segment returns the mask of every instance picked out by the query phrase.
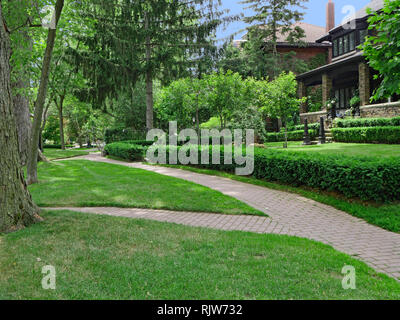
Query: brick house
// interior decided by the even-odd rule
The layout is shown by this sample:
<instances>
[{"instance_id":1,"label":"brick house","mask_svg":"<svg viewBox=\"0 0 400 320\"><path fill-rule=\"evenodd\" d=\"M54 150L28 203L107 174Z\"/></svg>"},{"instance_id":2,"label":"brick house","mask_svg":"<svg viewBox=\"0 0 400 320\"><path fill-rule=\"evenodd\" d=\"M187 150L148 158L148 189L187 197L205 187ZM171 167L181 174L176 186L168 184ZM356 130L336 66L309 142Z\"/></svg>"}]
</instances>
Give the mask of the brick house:
<instances>
[{"instance_id":1,"label":"brick house","mask_svg":"<svg viewBox=\"0 0 400 320\"><path fill-rule=\"evenodd\" d=\"M365 117L384 116L388 117L400 115L400 103L382 103L374 105L370 105L370 98L374 89L380 85L374 78L375 71L371 69L363 56L363 53L357 47L364 42L365 37L373 31L368 30L368 20L367 8L377 11L381 10L384 4L384 0L373 0L365 7L356 13L356 18L349 23L337 26L329 30L327 34L317 40L316 43L322 43L329 42L332 46L332 59L328 64L300 75L297 77L299 94L300 98L306 96L308 87L310 87L322 85L322 101L324 107L330 99L336 98L338 102L335 112L337 116L344 114L344 111L350 108L350 99L358 93L361 101L360 116ZM301 106L301 117L303 121L306 117L311 122L317 122L321 116L327 116L326 109L320 112L308 113L307 103ZM335 5L330 0L328 6L328 12L330 6ZM395 101L399 97L393 97L389 102Z\"/></svg>"},{"instance_id":2,"label":"brick house","mask_svg":"<svg viewBox=\"0 0 400 320\"><path fill-rule=\"evenodd\" d=\"M294 52L296 53L296 58L306 61L309 61L313 58L319 55L325 55L328 57L327 62L330 62L331 54L331 49L332 45L327 42L318 43L317 40L324 36L326 33L326 29L327 28L303 22L298 22L292 25L292 29L299 27L304 30L305 36L301 39L303 43L299 44L292 44L287 41L287 34L279 34L278 37L277 47L278 53L283 54ZM244 35L241 40L233 40L233 47L240 48L243 43L246 42L247 35ZM331 21L326 23L328 25L334 21L334 16L331 15Z\"/></svg>"}]
</instances>

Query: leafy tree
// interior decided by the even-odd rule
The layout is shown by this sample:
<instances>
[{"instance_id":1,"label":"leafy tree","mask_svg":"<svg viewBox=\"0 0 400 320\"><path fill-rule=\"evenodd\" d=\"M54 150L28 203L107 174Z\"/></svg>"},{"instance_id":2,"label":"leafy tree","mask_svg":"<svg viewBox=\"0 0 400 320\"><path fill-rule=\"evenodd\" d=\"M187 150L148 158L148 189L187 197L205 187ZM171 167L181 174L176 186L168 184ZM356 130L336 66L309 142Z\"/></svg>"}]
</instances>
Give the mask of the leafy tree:
<instances>
[{"instance_id":1,"label":"leafy tree","mask_svg":"<svg viewBox=\"0 0 400 320\"><path fill-rule=\"evenodd\" d=\"M154 80L159 79L163 84L167 83L183 74L187 75L191 68L204 68L207 64L207 56L215 49L213 36L216 29L225 20L220 16L224 13L217 10L218 1L210 0L197 0L191 1L185 0L173 1L169 0L127 1L115 0L111 1L95 0L82 6L82 15L86 18L88 27L86 31L80 37L86 49L71 52L77 64L83 68L84 74L90 81L91 89L84 93L94 104L104 106L107 101L114 99L123 92L129 94L139 80L143 80L146 85L146 125L148 130L153 127L153 88Z\"/></svg>"},{"instance_id":2,"label":"leafy tree","mask_svg":"<svg viewBox=\"0 0 400 320\"><path fill-rule=\"evenodd\" d=\"M234 110L241 108L243 102L241 93L243 84L241 76L237 73L233 73L231 70L225 73L223 72L214 73L205 77L205 81L207 82L208 92L206 97L207 103L213 111L215 115L219 117L222 128L226 128L229 120L231 119Z\"/></svg>"},{"instance_id":3,"label":"leafy tree","mask_svg":"<svg viewBox=\"0 0 400 320\"><path fill-rule=\"evenodd\" d=\"M168 128L168 121L177 121L179 129L192 128L196 124L197 127L203 122L207 121L210 117L210 111L204 97L207 90L206 85L206 81L192 78L184 78L173 82L168 86L162 89L158 94L156 99L155 108L156 114L162 128Z\"/></svg>"},{"instance_id":4,"label":"leafy tree","mask_svg":"<svg viewBox=\"0 0 400 320\"><path fill-rule=\"evenodd\" d=\"M299 105L303 100L297 98L297 84L295 75L292 73L282 73L280 76L266 85L263 93L262 91L261 99L263 106L261 109L269 116L273 118L277 118L281 120L285 128L285 143L284 147L287 148L287 129L289 121L293 118L294 114L299 111Z\"/></svg>"},{"instance_id":5,"label":"leafy tree","mask_svg":"<svg viewBox=\"0 0 400 320\"><path fill-rule=\"evenodd\" d=\"M369 62L370 66L380 73L374 77L382 80L380 87L375 91L373 99L378 100L382 98L387 98L396 94L400 94L400 58L399 54L400 50L400 0L385 0L383 11L374 13L369 19L369 29L376 31L376 35L368 36L362 48L364 51L364 55ZM373 13L370 9L369 14Z\"/></svg>"}]
</instances>

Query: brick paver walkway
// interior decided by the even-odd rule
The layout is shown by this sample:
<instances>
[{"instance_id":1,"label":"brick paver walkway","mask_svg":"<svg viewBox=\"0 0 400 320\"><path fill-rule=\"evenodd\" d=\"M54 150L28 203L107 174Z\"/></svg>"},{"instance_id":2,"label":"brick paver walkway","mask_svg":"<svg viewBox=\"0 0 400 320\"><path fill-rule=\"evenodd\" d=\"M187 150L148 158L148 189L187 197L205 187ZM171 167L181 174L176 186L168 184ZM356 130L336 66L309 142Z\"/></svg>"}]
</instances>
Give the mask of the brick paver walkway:
<instances>
[{"instance_id":1,"label":"brick paver walkway","mask_svg":"<svg viewBox=\"0 0 400 320\"><path fill-rule=\"evenodd\" d=\"M268 214L270 218L251 216L240 216L198 213L189 213L135 209L120 209L102 208L74 210L81 211L137 217L177 223L187 225L208 227L226 230L239 230L263 233L271 233L284 234L306 238L322 242L330 245L340 251L359 258L378 271L400 279L400 234L390 232L369 224L362 220L334 208L294 194L243 183L225 178L195 173L178 169L153 166L137 163L128 163L104 158L97 154L91 154L87 156L74 158L115 164L152 171L161 174L175 177L194 182L224 193Z\"/></svg>"}]
</instances>

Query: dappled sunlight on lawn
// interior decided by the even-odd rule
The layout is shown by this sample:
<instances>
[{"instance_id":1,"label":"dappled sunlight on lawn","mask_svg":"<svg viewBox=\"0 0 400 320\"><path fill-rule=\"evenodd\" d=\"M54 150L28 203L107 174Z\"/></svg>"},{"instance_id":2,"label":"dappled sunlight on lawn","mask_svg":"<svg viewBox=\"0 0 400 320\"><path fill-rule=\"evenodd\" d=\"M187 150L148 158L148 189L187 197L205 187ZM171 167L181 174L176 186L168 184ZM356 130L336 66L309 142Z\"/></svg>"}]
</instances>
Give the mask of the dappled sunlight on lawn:
<instances>
[{"instance_id":1,"label":"dappled sunlight on lawn","mask_svg":"<svg viewBox=\"0 0 400 320\"><path fill-rule=\"evenodd\" d=\"M29 188L35 202L40 206L50 207L54 206L89 207L101 206L110 207L130 207L177 210L181 211L210 212L230 214L240 214L265 215L265 214L235 199L203 186L187 181L139 169L134 169L117 165L79 160L39 164L39 178L43 183L30 186Z\"/></svg>"}]
</instances>

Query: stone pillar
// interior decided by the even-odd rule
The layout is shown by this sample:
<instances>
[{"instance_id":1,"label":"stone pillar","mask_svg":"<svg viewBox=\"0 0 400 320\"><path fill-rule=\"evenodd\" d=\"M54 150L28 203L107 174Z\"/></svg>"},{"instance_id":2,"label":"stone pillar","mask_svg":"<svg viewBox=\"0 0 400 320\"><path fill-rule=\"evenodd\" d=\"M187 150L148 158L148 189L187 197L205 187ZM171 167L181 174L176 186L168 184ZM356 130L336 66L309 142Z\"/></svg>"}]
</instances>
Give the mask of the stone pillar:
<instances>
[{"instance_id":1,"label":"stone pillar","mask_svg":"<svg viewBox=\"0 0 400 320\"><path fill-rule=\"evenodd\" d=\"M325 74L322 75L322 101L324 110L326 108L326 104L329 100L331 97L331 93L333 85L333 82L329 75L325 73Z\"/></svg>"},{"instance_id":2,"label":"stone pillar","mask_svg":"<svg viewBox=\"0 0 400 320\"><path fill-rule=\"evenodd\" d=\"M369 105L370 103L370 71L369 67L366 63L362 62L360 63L359 64L359 93L361 102L360 103L361 106Z\"/></svg>"},{"instance_id":3,"label":"stone pillar","mask_svg":"<svg viewBox=\"0 0 400 320\"><path fill-rule=\"evenodd\" d=\"M300 99L304 97L307 97L307 87L303 81L299 81L298 84L298 95ZM308 109L307 102L303 102L305 103L301 103L300 108L300 113L307 113L308 111Z\"/></svg>"}]
</instances>

